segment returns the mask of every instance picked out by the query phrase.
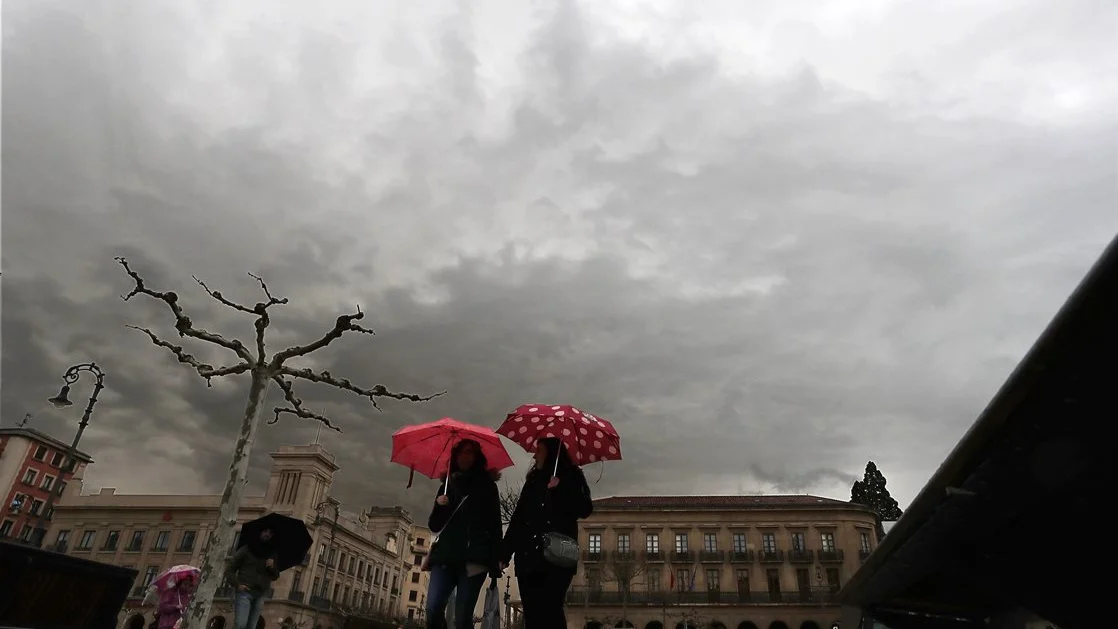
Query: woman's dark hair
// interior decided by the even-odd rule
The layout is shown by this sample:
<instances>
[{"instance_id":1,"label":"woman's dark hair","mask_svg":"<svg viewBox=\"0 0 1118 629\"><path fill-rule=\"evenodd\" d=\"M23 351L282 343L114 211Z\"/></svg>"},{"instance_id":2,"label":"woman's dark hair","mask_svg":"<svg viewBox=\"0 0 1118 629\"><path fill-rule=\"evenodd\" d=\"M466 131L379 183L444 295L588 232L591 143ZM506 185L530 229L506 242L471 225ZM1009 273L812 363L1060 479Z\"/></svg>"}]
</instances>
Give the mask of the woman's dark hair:
<instances>
[{"instance_id":1,"label":"woman's dark hair","mask_svg":"<svg viewBox=\"0 0 1118 629\"><path fill-rule=\"evenodd\" d=\"M574 464L565 445L562 441L557 438L542 438L537 441L537 447L542 447L546 449L547 453L544 466L539 470L545 472L550 476L554 472L562 476L573 469L579 469ZM529 476L537 469L533 467L529 471ZM556 469L556 462L558 458L558 466Z\"/></svg>"},{"instance_id":2,"label":"woman's dark hair","mask_svg":"<svg viewBox=\"0 0 1118 629\"><path fill-rule=\"evenodd\" d=\"M470 439L463 439L453 446L451 453L450 466L451 472L470 471L468 470L459 470L457 461L459 453L467 447L473 447L475 454L475 458L473 470L484 471L488 469L488 462L486 457L477 441Z\"/></svg>"}]
</instances>

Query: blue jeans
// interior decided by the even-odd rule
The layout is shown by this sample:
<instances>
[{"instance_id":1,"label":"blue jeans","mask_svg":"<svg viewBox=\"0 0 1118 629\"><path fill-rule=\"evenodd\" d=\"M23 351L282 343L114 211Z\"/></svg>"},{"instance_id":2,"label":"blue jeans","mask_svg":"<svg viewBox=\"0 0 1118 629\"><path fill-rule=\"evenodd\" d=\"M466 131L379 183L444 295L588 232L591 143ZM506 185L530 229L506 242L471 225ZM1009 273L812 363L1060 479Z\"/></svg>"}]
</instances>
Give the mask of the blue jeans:
<instances>
[{"instance_id":1,"label":"blue jeans","mask_svg":"<svg viewBox=\"0 0 1118 629\"><path fill-rule=\"evenodd\" d=\"M455 629L473 629L474 609L487 576L486 572L469 577L465 566L457 567L437 566L431 568L426 604L427 629L449 629L446 618L446 612L451 594L456 590L454 609Z\"/></svg>"},{"instance_id":2,"label":"blue jeans","mask_svg":"<svg viewBox=\"0 0 1118 629\"><path fill-rule=\"evenodd\" d=\"M266 597L263 593L255 593L248 591L237 591L234 603L234 629L255 629L261 615L263 605Z\"/></svg>"}]
</instances>

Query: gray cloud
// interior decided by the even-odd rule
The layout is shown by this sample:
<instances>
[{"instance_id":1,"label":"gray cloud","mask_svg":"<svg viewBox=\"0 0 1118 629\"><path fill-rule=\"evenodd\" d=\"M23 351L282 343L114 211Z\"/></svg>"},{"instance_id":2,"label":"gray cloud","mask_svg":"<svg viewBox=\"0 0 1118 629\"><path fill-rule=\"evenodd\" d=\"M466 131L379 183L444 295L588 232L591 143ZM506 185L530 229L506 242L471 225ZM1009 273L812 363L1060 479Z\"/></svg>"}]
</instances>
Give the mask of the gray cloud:
<instances>
[{"instance_id":1,"label":"gray cloud","mask_svg":"<svg viewBox=\"0 0 1118 629\"><path fill-rule=\"evenodd\" d=\"M42 407L68 364L93 358L110 372L109 387L83 445L98 458L88 482L138 492L216 491L224 475L246 384L237 378L209 388L123 324L170 328L159 304L119 301L129 284L111 258L124 253L154 286L179 291L198 322L226 334L251 335L251 323L217 307L191 282L192 272L229 294L255 299L252 270L293 301L276 315L272 347L313 339L359 302L379 335L344 339L309 362L360 382L451 394L425 405L386 403L382 413L336 391L302 386L300 396L338 421L346 434L322 437L343 464L337 492L347 504L427 501L422 489L404 494L407 472L388 463L390 433L404 424L446 416L494 425L515 405L530 401L572 402L612 419L623 433L626 461L604 466L595 493L648 492L811 491L842 497L869 457L879 462L901 502L910 499L984 405L1117 228L1112 75L1118 63L1102 23L1117 10L1099 2L946 4L933 15L913 5L875 12L870 3L710 4L701 16L672 3L637 15L565 1L530 10L519 3L469 3L432 13L411 4L270 4L266 14L247 5L166 2L79 9L60 1L4 8L3 422L34 412L36 424L65 437L77 418ZM270 448L315 438L316 427L286 420L263 431L253 461L253 482L260 486ZM217 363L222 353L203 347L196 350Z\"/></svg>"}]
</instances>

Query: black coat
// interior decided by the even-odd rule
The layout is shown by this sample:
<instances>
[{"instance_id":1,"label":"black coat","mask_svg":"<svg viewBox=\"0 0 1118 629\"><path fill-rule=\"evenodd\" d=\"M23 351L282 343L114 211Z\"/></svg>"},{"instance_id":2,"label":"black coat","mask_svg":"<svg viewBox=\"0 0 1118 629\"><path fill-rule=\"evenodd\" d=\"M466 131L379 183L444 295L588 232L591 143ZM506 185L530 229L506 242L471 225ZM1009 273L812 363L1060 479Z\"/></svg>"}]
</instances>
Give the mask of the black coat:
<instances>
[{"instance_id":1,"label":"black coat","mask_svg":"<svg viewBox=\"0 0 1118 629\"><path fill-rule=\"evenodd\" d=\"M494 477L484 471L476 472L456 473L451 476L447 505L434 505L428 521L429 530L439 535L438 540L430 552L429 564L433 566L473 563L483 565L492 570L497 566L501 547L502 529L499 493ZM440 487L438 495L442 495L446 485L445 481Z\"/></svg>"},{"instance_id":2,"label":"black coat","mask_svg":"<svg viewBox=\"0 0 1118 629\"><path fill-rule=\"evenodd\" d=\"M502 544L501 560L508 564L515 554L517 574L529 574L544 567L544 560L540 548L540 536L551 531L578 540L578 521L591 515L593 506L589 488L582 471L575 466L559 472L559 485L551 490L547 486L552 476L549 470L533 470L526 479Z\"/></svg>"}]
</instances>

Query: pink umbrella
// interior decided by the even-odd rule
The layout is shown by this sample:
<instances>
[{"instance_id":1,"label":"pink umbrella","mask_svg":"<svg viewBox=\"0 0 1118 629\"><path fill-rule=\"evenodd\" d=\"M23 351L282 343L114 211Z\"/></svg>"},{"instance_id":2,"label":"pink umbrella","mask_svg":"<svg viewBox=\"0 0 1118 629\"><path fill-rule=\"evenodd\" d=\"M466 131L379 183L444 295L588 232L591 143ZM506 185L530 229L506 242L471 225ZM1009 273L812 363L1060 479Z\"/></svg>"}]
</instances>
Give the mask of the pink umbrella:
<instances>
[{"instance_id":1,"label":"pink umbrella","mask_svg":"<svg viewBox=\"0 0 1118 629\"><path fill-rule=\"evenodd\" d=\"M610 422L602 418L569 405L526 404L519 407L507 415L506 421L497 429L497 433L519 444L528 452L535 452L540 438L556 438L564 444L574 463L579 466L601 461L622 459L619 434Z\"/></svg>"},{"instance_id":2,"label":"pink umbrella","mask_svg":"<svg viewBox=\"0 0 1118 629\"><path fill-rule=\"evenodd\" d=\"M498 471L512 466L513 462L497 434L490 428L468 424L448 417L420 425L404 427L392 435L393 447L391 461L409 468L412 473L416 472L433 479L440 479L448 473L451 462L450 457L454 445L467 438L478 443L487 461L489 470Z\"/></svg>"},{"instance_id":3,"label":"pink umbrella","mask_svg":"<svg viewBox=\"0 0 1118 629\"><path fill-rule=\"evenodd\" d=\"M186 564L173 566L156 577L150 585L160 592L166 591L175 587L182 581L188 579L197 580L200 574L200 569Z\"/></svg>"}]
</instances>

